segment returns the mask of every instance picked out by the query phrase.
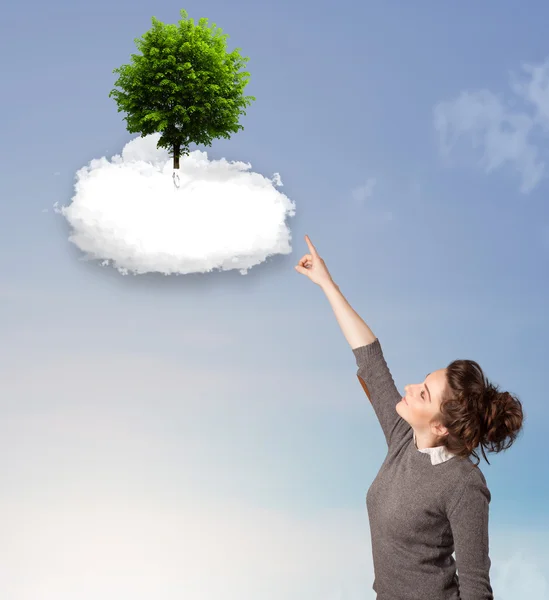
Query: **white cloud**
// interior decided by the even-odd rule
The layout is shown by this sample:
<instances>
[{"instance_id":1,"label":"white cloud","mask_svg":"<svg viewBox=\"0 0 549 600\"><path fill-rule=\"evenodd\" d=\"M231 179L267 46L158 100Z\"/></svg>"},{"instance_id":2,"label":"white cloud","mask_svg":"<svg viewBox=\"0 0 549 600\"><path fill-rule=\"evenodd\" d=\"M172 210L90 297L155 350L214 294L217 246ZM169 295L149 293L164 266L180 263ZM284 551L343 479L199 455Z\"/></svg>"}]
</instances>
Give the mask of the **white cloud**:
<instances>
[{"instance_id":1,"label":"white cloud","mask_svg":"<svg viewBox=\"0 0 549 600\"><path fill-rule=\"evenodd\" d=\"M180 160L179 179L174 181L173 162L165 149L156 149L159 134L143 137L138 137L127 144L120 155L93 160L77 172L76 193L70 205L55 210L65 216L72 228L70 240L90 258L102 260L104 266L111 264L123 274L155 272L180 274L237 269L243 274L272 255L290 253L289 232L284 219L295 214L295 205L283 194L275 189L282 184L279 173L275 173L272 180L250 171L252 165L239 162L229 162L224 159L209 161L206 152L195 151Z\"/></svg>"},{"instance_id":2,"label":"white cloud","mask_svg":"<svg viewBox=\"0 0 549 600\"><path fill-rule=\"evenodd\" d=\"M521 600L525 598L534 598L542 600L549 600L549 553L546 546L547 532L542 529L538 531L530 530L517 530L509 527L504 530L499 530L490 533L490 554L492 565L490 574L495 597L502 600Z\"/></svg>"},{"instance_id":3,"label":"white cloud","mask_svg":"<svg viewBox=\"0 0 549 600\"><path fill-rule=\"evenodd\" d=\"M376 178L369 178L364 185L356 187L352 191L352 195L353 199L356 203L361 204L368 198L372 196L376 183Z\"/></svg>"},{"instance_id":4,"label":"white cloud","mask_svg":"<svg viewBox=\"0 0 549 600\"><path fill-rule=\"evenodd\" d=\"M534 117L537 123L549 130L549 58L545 63L538 65L525 64L522 68L527 77L520 80L518 77L512 76L512 88L515 93L524 99L527 103L532 105L535 110Z\"/></svg>"},{"instance_id":5,"label":"white cloud","mask_svg":"<svg viewBox=\"0 0 549 600\"><path fill-rule=\"evenodd\" d=\"M467 138L475 149L480 149L479 165L488 173L507 165L513 167L520 177L520 192L529 193L545 178L546 166L544 158L547 153L546 147L538 142L538 137L545 135L549 127L549 60L541 65L523 65L523 78L512 77L511 88L515 95L513 102L507 102L490 90L464 91L454 100L439 103L434 110L434 124L439 136L441 152L447 157L456 151L456 145L461 138ZM517 98L524 101L524 110L515 107Z\"/></svg>"}]
</instances>

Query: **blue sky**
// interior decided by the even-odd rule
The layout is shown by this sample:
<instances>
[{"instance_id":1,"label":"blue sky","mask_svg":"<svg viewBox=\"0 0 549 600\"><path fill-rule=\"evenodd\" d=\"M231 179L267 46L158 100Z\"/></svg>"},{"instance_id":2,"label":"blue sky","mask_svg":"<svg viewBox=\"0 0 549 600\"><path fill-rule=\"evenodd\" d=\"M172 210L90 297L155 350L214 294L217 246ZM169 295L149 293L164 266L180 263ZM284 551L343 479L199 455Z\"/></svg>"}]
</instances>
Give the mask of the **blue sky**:
<instances>
[{"instance_id":1,"label":"blue sky","mask_svg":"<svg viewBox=\"0 0 549 600\"><path fill-rule=\"evenodd\" d=\"M7 600L180 597L182 589L199 600L220 597L295 599L372 598L373 573L365 495L386 453L383 434L357 380L354 357L321 290L292 268L307 250L303 236L308 233L347 299L379 337L399 390L459 357L478 360L489 379L520 397L526 413L525 429L512 448L480 464L491 491L490 536L493 591L502 600L524 597L549 598L547 535L546 350L549 327L549 209L547 205L549 141L549 50L546 29L549 8L542 2L473 5L391 2L235 2L205 1L186 3L11 4L0 24L5 91L0 101L3 124L0 241L1 355L0 494L0 593ZM77 170L95 158L117 154L133 138L109 93L117 77L111 70L130 61L135 39L151 27L151 16L175 24L183 7L195 21L205 16L229 34L229 49L240 46L252 78L246 92L257 97L242 120L245 130L206 149L211 158L245 161L267 177L278 171L297 212L290 220L292 252L256 266L244 277L236 271L168 277L158 274L124 277L89 260L69 242L69 226L51 206L71 202Z\"/></svg>"}]
</instances>

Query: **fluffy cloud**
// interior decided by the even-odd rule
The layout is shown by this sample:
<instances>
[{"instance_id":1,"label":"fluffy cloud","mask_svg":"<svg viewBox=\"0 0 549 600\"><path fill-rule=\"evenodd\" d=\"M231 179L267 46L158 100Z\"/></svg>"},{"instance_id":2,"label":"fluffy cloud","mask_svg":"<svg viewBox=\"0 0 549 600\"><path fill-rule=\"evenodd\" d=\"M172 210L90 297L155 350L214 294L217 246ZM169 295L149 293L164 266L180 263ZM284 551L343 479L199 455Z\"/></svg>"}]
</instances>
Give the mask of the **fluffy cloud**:
<instances>
[{"instance_id":1,"label":"fluffy cloud","mask_svg":"<svg viewBox=\"0 0 549 600\"><path fill-rule=\"evenodd\" d=\"M121 155L93 160L77 172L76 193L70 205L55 209L69 221L72 231L70 240L91 259L101 259L103 265L111 264L123 274L155 272L171 274L237 269L243 274L272 255L290 253L290 233L285 223L286 217L295 215L295 205L275 187L283 185L277 172L271 180L251 171L251 165L240 162L229 162L224 159L209 161L206 152L196 151L181 159L179 173L173 173L173 162L166 150L155 148L160 134L138 137L127 144Z\"/></svg>"}]
</instances>

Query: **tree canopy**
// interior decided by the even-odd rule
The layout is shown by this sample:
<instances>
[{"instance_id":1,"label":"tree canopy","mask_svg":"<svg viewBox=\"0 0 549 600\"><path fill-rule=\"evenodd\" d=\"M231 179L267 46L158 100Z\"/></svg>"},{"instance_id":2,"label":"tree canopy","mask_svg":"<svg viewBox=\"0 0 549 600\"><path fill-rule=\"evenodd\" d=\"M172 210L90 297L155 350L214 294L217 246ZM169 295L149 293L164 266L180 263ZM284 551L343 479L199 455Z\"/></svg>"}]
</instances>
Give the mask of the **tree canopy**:
<instances>
[{"instance_id":1,"label":"tree canopy","mask_svg":"<svg viewBox=\"0 0 549 600\"><path fill-rule=\"evenodd\" d=\"M157 148L163 147L173 152L174 169L178 169L180 155L188 155L190 143L210 146L214 138L230 139L230 133L235 133L244 128L239 123L240 116L255 97L242 95L251 75L240 70L249 58L240 56L240 48L227 52L226 34L214 24L208 26L208 19L202 17L196 26L185 10L180 11L182 18L177 25L163 23L152 16L152 28L134 42L142 54L131 54L132 63L112 70L120 76L114 84L123 90L113 89L109 94L118 103L118 112L126 112L127 130L131 133L141 133L141 137L157 132L162 132Z\"/></svg>"}]
</instances>

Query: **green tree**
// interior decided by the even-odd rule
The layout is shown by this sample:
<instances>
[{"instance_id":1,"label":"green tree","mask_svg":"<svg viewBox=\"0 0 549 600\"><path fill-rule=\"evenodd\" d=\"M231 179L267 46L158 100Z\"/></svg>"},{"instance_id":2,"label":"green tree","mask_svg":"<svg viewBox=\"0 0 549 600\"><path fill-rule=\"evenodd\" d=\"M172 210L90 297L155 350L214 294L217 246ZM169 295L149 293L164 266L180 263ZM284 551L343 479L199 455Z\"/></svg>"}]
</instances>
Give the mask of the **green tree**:
<instances>
[{"instance_id":1,"label":"green tree","mask_svg":"<svg viewBox=\"0 0 549 600\"><path fill-rule=\"evenodd\" d=\"M174 169L179 169L179 159L181 155L188 155L190 143L210 146L214 138L231 138L230 134L244 128L239 123L239 116L246 113L242 109L256 99L252 96L242 96L249 79L249 73L240 71L249 58L240 56L238 47L229 54L226 49L226 35L214 24L208 27L208 19L201 18L196 26L185 10L180 10L182 18L178 25L164 24L152 16L152 28L141 37L134 40L142 55L131 54L133 64L112 70L120 75L116 83L123 91L113 89L108 95L114 97L118 105L118 112L126 112L127 130L131 133L141 133L141 137L157 132L162 134L156 147L165 148L172 152Z\"/></svg>"}]
</instances>

